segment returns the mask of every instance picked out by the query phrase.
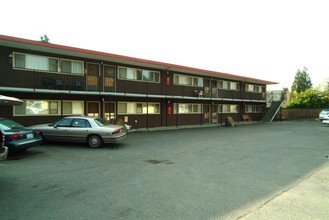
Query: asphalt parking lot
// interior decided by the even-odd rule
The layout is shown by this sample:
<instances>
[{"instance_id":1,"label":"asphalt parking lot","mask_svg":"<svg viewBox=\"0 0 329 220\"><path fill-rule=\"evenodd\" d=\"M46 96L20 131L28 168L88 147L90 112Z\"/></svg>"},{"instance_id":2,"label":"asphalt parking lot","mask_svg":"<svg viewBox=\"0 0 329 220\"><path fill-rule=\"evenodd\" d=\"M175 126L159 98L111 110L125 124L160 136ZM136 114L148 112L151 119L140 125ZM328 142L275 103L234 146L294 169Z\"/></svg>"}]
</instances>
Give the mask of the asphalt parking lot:
<instances>
[{"instance_id":1,"label":"asphalt parking lot","mask_svg":"<svg viewBox=\"0 0 329 220\"><path fill-rule=\"evenodd\" d=\"M289 192L309 180L328 166L329 144L329 127L314 120L302 120L268 123L260 123L230 127L220 127L200 128L165 131L131 133L120 143L95 150L82 145L52 143L29 149L25 154L11 156L6 160L0 162L0 195L1 219L172 219L256 219L260 216L264 219L283 219L280 215L280 207L275 207L274 211L264 211L263 215L255 214L276 199L284 199L284 193ZM329 211L313 210L313 215L318 219L329 216ZM304 198L313 194L313 190L323 190L328 196L329 188L304 189ZM323 205L329 204L327 196L317 201ZM329 176L318 178L323 184L328 183ZM289 211L289 207L284 207Z\"/></svg>"}]
</instances>

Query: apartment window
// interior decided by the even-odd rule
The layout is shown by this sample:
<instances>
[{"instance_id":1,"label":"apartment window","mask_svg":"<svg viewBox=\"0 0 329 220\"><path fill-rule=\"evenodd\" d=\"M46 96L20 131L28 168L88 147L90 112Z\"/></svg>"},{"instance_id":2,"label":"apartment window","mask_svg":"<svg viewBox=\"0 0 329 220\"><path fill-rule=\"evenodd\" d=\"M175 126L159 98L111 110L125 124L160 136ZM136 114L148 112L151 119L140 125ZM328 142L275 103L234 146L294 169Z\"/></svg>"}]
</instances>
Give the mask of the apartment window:
<instances>
[{"instance_id":1,"label":"apartment window","mask_svg":"<svg viewBox=\"0 0 329 220\"><path fill-rule=\"evenodd\" d=\"M61 72L66 73L71 73L72 71L72 62L67 60L62 60L61 63Z\"/></svg>"},{"instance_id":2,"label":"apartment window","mask_svg":"<svg viewBox=\"0 0 329 220\"><path fill-rule=\"evenodd\" d=\"M97 75L98 77L99 73L99 64L87 63L87 74L90 75Z\"/></svg>"},{"instance_id":3,"label":"apartment window","mask_svg":"<svg viewBox=\"0 0 329 220\"><path fill-rule=\"evenodd\" d=\"M18 53L14 54L14 67L19 68L26 68L26 58L25 58L26 56L22 54L16 54Z\"/></svg>"},{"instance_id":4,"label":"apartment window","mask_svg":"<svg viewBox=\"0 0 329 220\"><path fill-rule=\"evenodd\" d=\"M258 105L246 105L245 108L245 112L248 113L261 113L262 111L262 106Z\"/></svg>"},{"instance_id":5,"label":"apartment window","mask_svg":"<svg viewBox=\"0 0 329 220\"><path fill-rule=\"evenodd\" d=\"M58 59L41 56L25 54L14 53L14 62L13 64L15 68L20 68L37 70L44 71L58 72Z\"/></svg>"},{"instance_id":6,"label":"apartment window","mask_svg":"<svg viewBox=\"0 0 329 220\"><path fill-rule=\"evenodd\" d=\"M81 75L85 74L83 72L83 62L79 61L67 60L61 59L60 64L62 74L63 73L74 74Z\"/></svg>"},{"instance_id":7,"label":"apartment window","mask_svg":"<svg viewBox=\"0 0 329 220\"><path fill-rule=\"evenodd\" d=\"M52 101L44 100L24 100L24 102L22 105L14 106L14 115L17 116L33 115L37 116L58 115L61 113L61 101L57 100L50 100ZM80 115L84 114L84 102L82 101L63 101L63 114L69 115L74 114L80 114Z\"/></svg>"},{"instance_id":8,"label":"apartment window","mask_svg":"<svg viewBox=\"0 0 329 220\"><path fill-rule=\"evenodd\" d=\"M200 104L182 103L175 103L174 106L174 114L197 114L202 112L202 105Z\"/></svg>"},{"instance_id":9,"label":"apartment window","mask_svg":"<svg viewBox=\"0 0 329 220\"><path fill-rule=\"evenodd\" d=\"M136 81L153 82L160 82L160 73L156 71L154 71L138 69L123 67L119 67L118 70L118 78L121 79L132 80Z\"/></svg>"},{"instance_id":10,"label":"apartment window","mask_svg":"<svg viewBox=\"0 0 329 220\"><path fill-rule=\"evenodd\" d=\"M155 103L137 102L119 102L118 105L118 114L160 114L160 103Z\"/></svg>"},{"instance_id":11,"label":"apartment window","mask_svg":"<svg viewBox=\"0 0 329 220\"><path fill-rule=\"evenodd\" d=\"M239 90L239 84L238 82L222 81L223 80L219 81L218 86L219 89L232 90Z\"/></svg>"},{"instance_id":12,"label":"apartment window","mask_svg":"<svg viewBox=\"0 0 329 220\"><path fill-rule=\"evenodd\" d=\"M68 115L83 115L84 113L84 102L82 101L63 101L63 114Z\"/></svg>"},{"instance_id":13,"label":"apartment window","mask_svg":"<svg viewBox=\"0 0 329 220\"><path fill-rule=\"evenodd\" d=\"M235 104L219 104L218 107L218 112L221 113L239 113L239 105Z\"/></svg>"},{"instance_id":14,"label":"apartment window","mask_svg":"<svg viewBox=\"0 0 329 220\"><path fill-rule=\"evenodd\" d=\"M184 75L174 74L174 84L177 85L193 86L198 87L203 87L203 78L199 77L195 77Z\"/></svg>"},{"instance_id":15,"label":"apartment window","mask_svg":"<svg viewBox=\"0 0 329 220\"><path fill-rule=\"evenodd\" d=\"M57 72L65 73L70 74L78 74L83 75L83 62L81 61L76 61L50 57L37 55L27 54L18 53L14 53L14 58L13 67L16 68L25 69L29 69L38 71Z\"/></svg>"},{"instance_id":16,"label":"apartment window","mask_svg":"<svg viewBox=\"0 0 329 220\"><path fill-rule=\"evenodd\" d=\"M49 71L54 72L58 72L58 59L49 58Z\"/></svg>"},{"instance_id":17,"label":"apartment window","mask_svg":"<svg viewBox=\"0 0 329 220\"><path fill-rule=\"evenodd\" d=\"M246 84L246 88L245 88L247 92L251 92L260 93L262 92L262 87L260 85Z\"/></svg>"},{"instance_id":18,"label":"apartment window","mask_svg":"<svg viewBox=\"0 0 329 220\"><path fill-rule=\"evenodd\" d=\"M14 115L18 116L21 115L56 115L60 113L59 110L58 105L56 105L56 101L35 100L24 100L24 102L22 105L14 106Z\"/></svg>"},{"instance_id":19,"label":"apartment window","mask_svg":"<svg viewBox=\"0 0 329 220\"><path fill-rule=\"evenodd\" d=\"M145 70L144 71L143 69L142 74L143 81L152 82L160 82L159 76L160 77L158 72L151 71Z\"/></svg>"}]
</instances>

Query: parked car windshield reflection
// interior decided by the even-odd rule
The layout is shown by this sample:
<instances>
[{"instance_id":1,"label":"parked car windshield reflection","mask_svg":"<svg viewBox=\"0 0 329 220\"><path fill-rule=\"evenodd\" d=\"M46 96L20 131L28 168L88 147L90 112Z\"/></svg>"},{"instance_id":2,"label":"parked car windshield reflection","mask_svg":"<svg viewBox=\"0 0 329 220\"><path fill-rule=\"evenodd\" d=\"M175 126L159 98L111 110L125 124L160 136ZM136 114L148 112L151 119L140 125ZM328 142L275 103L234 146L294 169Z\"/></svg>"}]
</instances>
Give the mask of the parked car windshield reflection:
<instances>
[{"instance_id":1,"label":"parked car windshield reflection","mask_svg":"<svg viewBox=\"0 0 329 220\"><path fill-rule=\"evenodd\" d=\"M24 128L24 126L14 121L6 119L4 119L1 121L0 128L1 130L6 131L14 129L19 129Z\"/></svg>"},{"instance_id":2,"label":"parked car windshield reflection","mask_svg":"<svg viewBox=\"0 0 329 220\"><path fill-rule=\"evenodd\" d=\"M107 125L111 124L110 123L102 118L99 118L95 119L95 121L97 124L98 125L101 127Z\"/></svg>"}]
</instances>

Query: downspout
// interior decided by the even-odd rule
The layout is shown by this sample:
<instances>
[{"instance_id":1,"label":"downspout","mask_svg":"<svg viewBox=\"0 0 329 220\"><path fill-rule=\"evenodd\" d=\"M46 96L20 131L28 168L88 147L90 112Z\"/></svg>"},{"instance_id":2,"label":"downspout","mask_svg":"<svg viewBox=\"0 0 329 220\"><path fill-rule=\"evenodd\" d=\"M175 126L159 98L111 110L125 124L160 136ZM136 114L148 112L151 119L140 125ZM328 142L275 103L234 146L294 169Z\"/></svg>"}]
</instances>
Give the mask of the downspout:
<instances>
[{"instance_id":1,"label":"downspout","mask_svg":"<svg viewBox=\"0 0 329 220\"><path fill-rule=\"evenodd\" d=\"M178 129L178 117L179 109L179 105L178 101L179 101L177 97L176 107L177 105L176 110L176 126Z\"/></svg>"},{"instance_id":2,"label":"downspout","mask_svg":"<svg viewBox=\"0 0 329 220\"><path fill-rule=\"evenodd\" d=\"M63 118L63 95L61 92L61 118Z\"/></svg>"}]
</instances>

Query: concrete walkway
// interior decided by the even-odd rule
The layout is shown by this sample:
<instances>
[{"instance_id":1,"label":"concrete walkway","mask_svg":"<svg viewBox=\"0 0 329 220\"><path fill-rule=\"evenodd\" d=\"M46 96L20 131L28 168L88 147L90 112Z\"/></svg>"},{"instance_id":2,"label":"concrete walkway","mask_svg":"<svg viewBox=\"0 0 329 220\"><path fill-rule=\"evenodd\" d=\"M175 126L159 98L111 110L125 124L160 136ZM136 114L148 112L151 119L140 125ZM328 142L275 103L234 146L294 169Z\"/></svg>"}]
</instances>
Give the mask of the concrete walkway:
<instances>
[{"instance_id":1,"label":"concrete walkway","mask_svg":"<svg viewBox=\"0 0 329 220\"><path fill-rule=\"evenodd\" d=\"M270 198L259 201L251 207L246 207L235 213L232 213L225 217L225 219L240 219L247 220L260 219L283 220L281 219L290 220L304 220L313 219L311 220L320 219L329 219L329 160L325 165L321 167L309 176L305 176L305 178L293 184L288 188Z\"/></svg>"}]
</instances>

